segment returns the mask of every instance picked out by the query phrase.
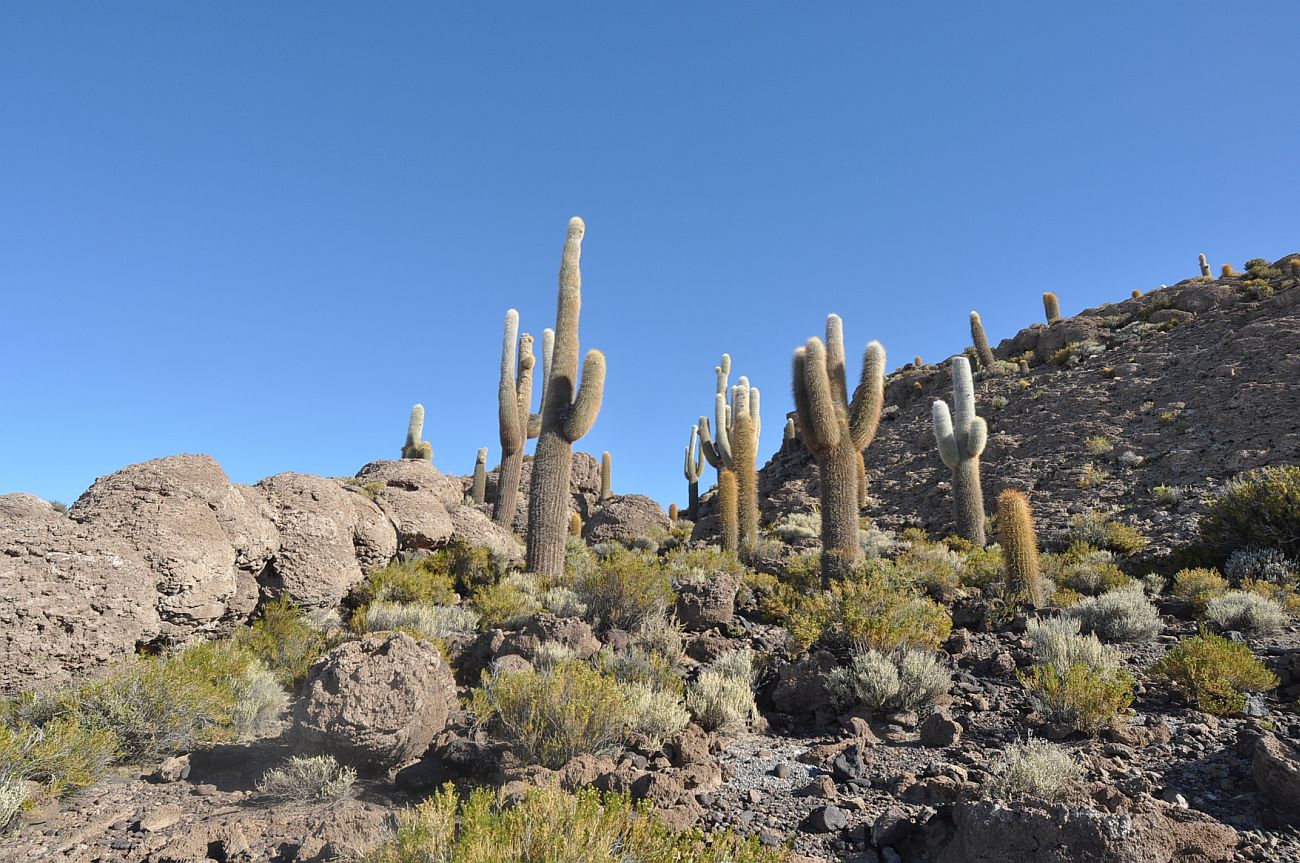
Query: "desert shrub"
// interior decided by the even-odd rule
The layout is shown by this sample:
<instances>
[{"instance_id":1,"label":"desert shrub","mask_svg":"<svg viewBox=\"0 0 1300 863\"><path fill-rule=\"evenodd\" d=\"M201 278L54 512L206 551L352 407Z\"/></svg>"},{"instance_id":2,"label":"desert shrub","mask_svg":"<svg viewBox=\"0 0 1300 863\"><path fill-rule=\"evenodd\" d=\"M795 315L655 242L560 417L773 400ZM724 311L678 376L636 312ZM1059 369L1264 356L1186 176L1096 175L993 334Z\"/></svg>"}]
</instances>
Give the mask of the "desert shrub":
<instances>
[{"instance_id":1,"label":"desert shrub","mask_svg":"<svg viewBox=\"0 0 1300 863\"><path fill-rule=\"evenodd\" d=\"M1175 505L1181 502L1186 495L1186 489L1179 486L1158 485L1152 488L1152 494L1157 503L1167 507Z\"/></svg>"},{"instance_id":2,"label":"desert shrub","mask_svg":"<svg viewBox=\"0 0 1300 863\"><path fill-rule=\"evenodd\" d=\"M263 664L257 662L248 667L242 677L233 682L232 688L236 696L236 700L230 712L230 731L232 736L239 739L262 737L274 732L279 726L281 716L288 707L289 697L277 676Z\"/></svg>"},{"instance_id":3,"label":"desert shrub","mask_svg":"<svg viewBox=\"0 0 1300 863\"><path fill-rule=\"evenodd\" d=\"M596 658L596 663L601 672L625 684L639 686L646 686L659 691L683 692L684 685L681 677L677 672L675 663L661 655L636 645L632 645L622 650L616 651L609 647L603 648Z\"/></svg>"},{"instance_id":4,"label":"desert shrub","mask_svg":"<svg viewBox=\"0 0 1300 863\"><path fill-rule=\"evenodd\" d=\"M1288 558L1276 548L1252 548L1235 550L1230 554L1224 568L1224 572L1234 586L1248 580L1262 581L1280 585L1294 585L1300 576L1300 564Z\"/></svg>"},{"instance_id":5,"label":"desert shrub","mask_svg":"<svg viewBox=\"0 0 1300 863\"><path fill-rule=\"evenodd\" d=\"M5 704L6 714L0 722L0 780L15 782L25 795L24 781L38 782L50 796L60 796L92 785L107 773L118 753L119 744L116 736L109 730L85 726L70 710L68 701L36 703L38 696L28 695L26 704ZM40 714L31 720L20 715L26 711Z\"/></svg>"},{"instance_id":6,"label":"desert shrub","mask_svg":"<svg viewBox=\"0 0 1300 863\"><path fill-rule=\"evenodd\" d=\"M753 691L752 651L744 649L723 654L693 682L686 689L686 707L704 730L730 733L743 730L757 712Z\"/></svg>"},{"instance_id":7,"label":"desert shrub","mask_svg":"<svg viewBox=\"0 0 1300 863\"><path fill-rule=\"evenodd\" d=\"M696 832L678 833L666 828L646 802L633 806L628 797L583 790L571 795L553 788L531 787L517 804L506 806L488 789L478 789L462 801L454 786L448 785L411 809L398 815L394 836L363 858L363 863L526 863L549 861L576 863L781 863L789 857L785 850L764 848L755 837L744 841L725 831L711 832L707 846Z\"/></svg>"},{"instance_id":8,"label":"desert shrub","mask_svg":"<svg viewBox=\"0 0 1300 863\"><path fill-rule=\"evenodd\" d=\"M1074 516L1070 522L1067 535L1069 543L1084 543L1094 548L1111 551L1123 555L1131 555L1143 549L1147 543L1147 539L1136 529L1116 521L1094 511L1090 511Z\"/></svg>"},{"instance_id":9,"label":"desert shrub","mask_svg":"<svg viewBox=\"0 0 1300 863\"><path fill-rule=\"evenodd\" d=\"M1131 579L1121 571L1114 562L1114 556L1112 552L1094 548L1086 543L1076 542L1060 555L1043 555L1044 571L1056 585L1084 596L1094 596L1130 583Z\"/></svg>"},{"instance_id":10,"label":"desert shrub","mask_svg":"<svg viewBox=\"0 0 1300 863\"><path fill-rule=\"evenodd\" d=\"M1082 444L1083 452L1088 455L1095 456L1110 454L1114 451L1114 443L1108 438L1101 435L1096 435L1085 438Z\"/></svg>"},{"instance_id":11,"label":"desert shrub","mask_svg":"<svg viewBox=\"0 0 1300 863\"><path fill-rule=\"evenodd\" d=\"M350 796L357 774L353 768L341 765L330 754L314 757L292 757L282 766L266 771L256 785L259 795L275 800L297 802L338 801Z\"/></svg>"},{"instance_id":12,"label":"desert shrub","mask_svg":"<svg viewBox=\"0 0 1300 863\"><path fill-rule=\"evenodd\" d=\"M1031 644L1035 660L1039 663L1051 665L1063 672L1080 662L1090 668L1101 668L1108 664L1115 664L1113 653L1106 648L1095 635L1080 635L1080 621L1067 615L1055 618L1029 620L1026 634Z\"/></svg>"},{"instance_id":13,"label":"desert shrub","mask_svg":"<svg viewBox=\"0 0 1300 863\"><path fill-rule=\"evenodd\" d=\"M400 631L422 639L438 642L442 642L454 635L474 632L479 625L479 615L470 608L462 606L441 606L418 603L407 604L382 601L376 601L367 605L359 616L354 618L354 628L360 632Z\"/></svg>"},{"instance_id":14,"label":"desert shrub","mask_svg":"<svg viewBox=\"0 0 1300 863\"><path fill-rule=\"evenodd\" d=\"M1109 472L1104 469L1099 467L1092 463L1087 463L1083 467L1079 478L1076 483L1076 486L1081 489L1088 489L1093 488L1102 483L1105 479L1109 477Z\"/></svg>"},{"instance_id":15,"label":"desert shrub","mask_svg":"<svg viewBox=\"0 0 1300 863\"><path fill-rule=\"evenodd\" d=\"M1152 676L1167 679L1201 710L1218 715L1227 715L1240 712L1246 706L1244 693L1270 690L1280 682L1252 653L1249 647L1205 631L1195 636L1184 639L1149 669Z\"/></svg>"},{"instance_id":16,"label":"desert shrub","mask_svg":"<svg viewBox=\"0 0 1300 863\"><path fill-rule=\"evenodd\" d=\"M588 606L587 619L598 627L632 630L648 617L661 615L674 604L674 596L669 575L657 562L620 548L609 555L601 557L593 571L575 579L574 589L581 601Z\"/></svg>"},{"instance_id":17,"label":"desert shrub","mask_svg":"<svg viewBox=\"0 0 1300 863\"><path fill-rule=\"evenodd\" d=\"M992 775L982 788L989 797L999 800L1032 800L1053 801L1061 798L1082 778L1082 770L1073 757L1062 747L1040 740L1030 740L1025 743L1009 746L993 766Z\"/></svg>"},{"instance_id":18,"label":"desert shrub","mask_svg":"<svg viewBox=\"0 0 1300 863\"><path fill-rule=\"evenodd\" d=\"M820 537L821 529L821 513L813 512L807 513L787 513L771 526L771 533L787 543L803 540L812 540Z\"/></svg>"},{"instance_id":19,"label":"desert shrub","mask_svg":"<svg viewBox=\"0 0 1300 863\"><path fill-rule=\"evenodd\" d=\"M1259 468L1242 474L1227 483L1209 502L1199 522L1199 529L1203 541L1211 551L1225 558L1233 551L1251 547L1277 550L1287 557L1294 559L1300 556L1300 466L1288 465Z\"/></svg>"},{"instance_id":20,"label":"desert shrub","mask_svg":"<svg viewBox=\"0 0 1300 863\"><path fill-rule=\"evenodd\" d=\"M915 543L893 562L901 577L915 584L922 592L939 599L951 596L959 586L965 563L961 554L941 544L925 543Z\"/></svg>"},{"instance_id":21,"label":"desert shrub","mask_svg":"<svg viewBox=\"0 0 1300 863\"><path fill-rule=\"evenodd\" d=\"M481 628L488 629L492 628L517 629L531 617L541 611L540 590L535 577L522 573L514 573L493 584L482 585L475 590L471 597L472 603L479 615Z\"/></svg>"},{"instance_id":22,"label":"desert shrub","mask_svg":"<svg viewBox=\"0 0 1300 863\"><path fill-rule=\"evenodd\" d=\"M707 546L700 548L680 548L669 553L665 559L664 565L672 581L697 582L711 579L721 572L740 580L748 574L748 570L735 553L726 551L716 546Z\"/></svg>"},{"instance_id":23,"label":"desert shrub","mask_svg":"<svg viewBox=\"0 0 1300 863\"><path fill-rule=\"evenodd\" d=\"M874 710L913 710L928 706L949 690L951 683L949 672L931 651L905 647L887 654L870 648L854 650L848 665L833 669L827 676L826 689L837 706L845 710L858 704Z\"/></svg>"},{"instance_id":24,"label":"desert shrub","mask_svg":"<svg viewBox=\"0 0 1300 863\"><path fill-rule=\"evenodd\" d=\"M1289 585L1281 585L1266 581L1248 579L1241 583L1240 590L1266 598L1278 603L1290 616L1300 616L1300 595L1295 588Z\"/></svg>"},{"instance_id":25,"label":"desert shrub","mask_svg":"<svg viewBox=\"0 0 1300 863\"><path fill-rule=\"evenodd\" d=\"M541 601L545 609L560 618L583 617L588 612L588 607L570 587L558 585L548 589L542 594Z\"/></svg>"},{"instance_id":26,"label":"desert shrub","mask_svg":"<svg viewBox=\"0 0 1300 863\"><path fill-rule=\"evenodd\" d=\"M1066 614L1079 621L1083 632L1096 634L1102 641L1145 641L1154 638L1162 628L1158 612L1138 586L1112 590L1098 597L1087 597L1064 610Z\"/></svg>"},{"instance_id":27,"label":"desert shrub","mask_svg":"<svg viewBox=\"0 0 1300 863\"><path fill-rule=\"evenodd\" d=\"M674 618L661 614L648 617L641 621L632 636L632 644L666 660L670 666L675 667L681 660L684 654L684 630Z\"/></svg>"},{"instance_id":28,"label":"desert shrub","mask_svg":"<svg viewBox=\"0 0 1300 863\"><path fill-rule=\"evenodd\" d=\"M311 667L326 649L326 636L319 628L312 625L303 613L288 597L282 597L262 605L261 617L248 627L237 630L234 639L235 644L260 660L269 668L283 687L293 692L305 680Z\"/></svg>"},{"instance_id":29,"label":"desert shrub","mask_svg":"<svg viewBox=\"0 0 1300 863\"><path fill-rule=\"evenodd\" d=\"M1286 623L1287 617L1284 607L1275 600L1246 591L1233 591L1208 602L1205 614L1207 622L1215 629L1221 632L1236 631L1255 636L1276 632Z\"/></svg>"},{"instance_id":30,"label":"desert shrub","mask_svg":"<svg viewBox=\"0 0 1300 863\"><path fill-rule=\"evenodd\" d=\"M354 600L362 606L375 601L409 604L449 605L458 601L455 585L455 578L451 571L451 554L445 549L431 555L413 560L396 561L371 573L354 592Z\"/></svg>"},{"instance_id":31,"label":"desert shrub","mask_svg":"<svg viewBox=\"0 0 1300 863\"><path fill-rule=\"evenodd\" d=\"M1204 613L1207 605L1214 598L1222 595L1227 589L1228 583L1216 570L1208 568L1190 568L1179 571L1174 577L1170 593L1177 598L1190 603L1196 610L1198 614Z\"/></svg>"},{"instance_id":32,"label":"desert shrub","mask_svg":"<svg viewBox=\"0 0 1300 863\"><path fill-rule=\"evenodd\" d=\"M583 753L604 754L613 751L624 738L633 717L626 691L617 681L604 675L585 662L570 660L542 670L502 671L486 674L472 697L472 708L481 722L490 724L516 744L521 758L556 769L575 756Z\"/></svg>"},{"instance_id":33,"label":"desert shrub","mask_svg":"<svg viewBox=\"0 0 1300 863\"><path fill-rule=\"evenodd\" d=\"M1132 703L1134 680L1131 674L1111 662L1101 662L1097 667L1084 662L1076 662L1063 670L1053 663L1041 664L1019 675L1021 683L1042 705L1049 719L1090 735L1109 725Z\"/></svg>"},{"instance_id":34,"label":"desert shrub","mask_svg":"<svg viewBox=\"0 0 1300 863\"><path fill-rule=\"evenodd\" d=\"M644 684L633 684L626 688L630 712L630 730L644 738L646 745L653 750L661 749L665 740L681 731L690 723L691 714L684 703L682 695L675 691L655 688Z\"/></svg>"},{"instance_id":35,"label":"desert shrub","mask_svg":"<svg viewBox=\"0 0 1300 863\"><path fill-rule=\"evenodd\" d=\"M956 549L962 555L962 565L959 577L960 586L984 590L1003 580L1005 576L1005 562L999 545L995 544L985 547L978 547L968 543L969 547Z\"/></svg>"}]
</instances>

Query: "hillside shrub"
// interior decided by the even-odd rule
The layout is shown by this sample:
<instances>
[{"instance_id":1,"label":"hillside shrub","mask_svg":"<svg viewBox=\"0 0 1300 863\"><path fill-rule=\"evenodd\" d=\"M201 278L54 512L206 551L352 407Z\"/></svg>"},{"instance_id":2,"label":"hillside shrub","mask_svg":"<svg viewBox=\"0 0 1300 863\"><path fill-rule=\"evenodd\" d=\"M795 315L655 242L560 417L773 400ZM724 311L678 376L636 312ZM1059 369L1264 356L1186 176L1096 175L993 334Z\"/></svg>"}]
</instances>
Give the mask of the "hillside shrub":
<instances>
[{"instance_id":1,"label":"hillside shrub","mask_svg":"<svg viewBox=\"0 0 1300 863\"><path fill-rule=\"evenodd\" d=\"M748 648L723 654L693 682L688 685L686 692L686 706L699 725L706 730L727 733L742 731L757 713L753 690L753 654Z\"/></svg>"},{"instance_id":2,"label":"hillside shrub","mask_svg":"<svg viewBox=\"0 0 1300 863\"><path fill-rule=\"evenodd\" d=\"M15 783L26 798L24 781L38 782L49 796L62 796L92 785L105 775L118 755L119 741L109 729L87 727L75 716L67 714L62 706L49 704L19 706L11 702L6 707L6 714L0 722L0 781ZM21 707L35 708L42 714L33 721L20 717Z\"/></svg>"},{"instance_id":3,"label":"hillside shrub","mask_svg":"<svg viewBox=\"0 0 1300 863\"><path fill-rule=\"evenodd\" d=\"M948 670L930 651L909 647L904 647L887 654L870 648L854 650L848 665L835 668L827 676L825 686L834 703L843 710L859 705L874 710L917 710L928 706L950 690L951 682Z\"/></svg>"},{"instance_id":4,"label":"hillside shrub","mask_svg":"<svg viewBox=\"0 0 1300 863\"><path fill-rule=\"evenodd\" d=\"M357 774L353 768L340 765L333 756L324 755L313 757L292 757L282 766L266 771L256 785L258 793L264 797L278 801L307 803L316 802L337 802L350 796Z\"/></svg>"},{"instance_id":5,"label":"hillside shrub","mask_svg":"<svg viewBox=\"0 0 1300 863\"><path fill-rule=\"evenodd\" d=\"M0 775L0 831L3 831L22 809L28 801L25 782L21 779L13 776Z\"/></svg>"},{"instance_id":6,"label":"hillside shrub","mask_svg":"<svg viewBox=\"0 0 1300 863\"><path fill-rule=\"evenodd\" d=\"M1300 556L1300 465L1267 466L1249 471L1229 481L1209 502L1198 524L1202 540L1211 551L1224 559L1235 550L1248 548L1275 549L1292 560Z\"/></svg>"},{"instance_id":7,"label":"hillside shrub","mask_svg":"<svg viewBox=\"0 0 1300 863\"><path fill-rule=\"evenodd\" d=\"M354 615L354 628L359 632L400 631L422 639L440 643L455 635L474 632L479 625L479 616L473 609L463 606L442 606L419 603L406 604L383 601L369 603L358 615Z\"/></svg>"},{"instance_id":8,"label":"hillside shrub","mask_svg":"<svg viewBox=\"0 0 1300 863\"><path fill-rule=\"evenodd\" d=\"M488 584L477 587L471 596L471 603L479 614L481 628L518 629L530 618L542 610L541 591L534 575L523 573L512 573L494 584Z\"/></svg>"},{"instance_id":9,"label":"hillside shrub","mask_svg":"<svg viewBox=\"0 0 1300 863\"><path fill-rule=\"evenodd\" d=\"M1245 693L1265 691L1276 687L1280 681L1252 653L1249 647L1203 630L1198 636L1186 638L1151 667L1150 675L1168 680L1202 711L1218 715L1238 714L1246 705Z\"/></svg>"},{"instance_id":10,"label":"hillside shrub","mask_svg":"<svg viewBox=\"0 0 1300 863\"><path fill-rule=\"evenodd\" d=\"M1133 642L1150 640L1160 632L1162 627L1159 614L1139 586L1112 590L1100 596L1084 598L1065 610L1066 615L1079 621L1082 632L1095 634L1104 642L1125 641Z\"/></svg>"},{"instance_id":11,"label":"hillside shrub","mask_svg":"<svg viewBox=\"0 0 1300 863\"><path fill-rule=\"evenodd\" d=\"M1175 574L1170 593L1175 597L1191 604L1198 614L1202 614L1211 600L1224 594L1229 584L1216 570L1209 568L1191 568L1181 570Z\"/></svg>"},{"instance_id":12,"label":"hillside shrub","mask_svg":"<svg viewBox=\"0 0 1300 863\"><path fill-rule=\"evenodd\" d=\"M1221 632L1236 631L1253 636L1265 635L1278 631L1287 622L1286 610L1276 600L1245 591L1233 591L1208 602L1205 617L1210 626Z\"/></svg>"},{"instance_id":13,"label":"hillside shrub","mask_svg":"<svg viewBox=\"0 0 1300 863\"><path fill-rule=\"evenodd\" d=\"M1263 581L1278 585L1294 586L1300 578L1300 564L1291 559L1275 548L1251 548L1234 550L1229 556L1224 568L1224 573L1233 585L1240 585L1246 581Z\"/></svg>"},{"instance_id":14,"label":"hillside shrub","mask_svg":"<svg viewBox=\"0 0 1300 863\"><path fill-rule=\"evenodd\" d=\"M1111 724L1133 701L1134 678L1128 672L1113 666L1094 668L1080 661L1063 670L1052 664L1039 665L1019 675L1022 684L1041 704L1049 720L1091 736Z\"/></svg>"},{"instance_id":15,"label":"hillside shrub","mask_svg":"<svg viewBox=\"0 0 1300 863\"><path fill-rule=\"evenodd\" d=\"M1082 542L1075 542L1063 553L1056 555L1044 555L1043 559L1045 572L1057 586L1085 596L1094 596L1130 583L1131 579L1121 571L1114 562L1114 556L1112 552L1095 548Z\"/></svg>"},{"instance_id":16,"label":"hillside shrub","mask_svg":"<svg viewBox=\"0 0 1300 863\"><path fill-rule=\"evenodd\" d=\"M579 598L588 608L587 619L601 629L619 628L630 631L636 629L646 618L663 615L673 604L675 599L670 576L657 561L618 547L607 555L601 556L593 569L576 578L573 587Z\"/></svg>"},{"instance_id":17,"label":"hillside shrub","mask_svg":"<svg viewBox=\"0 0 1300 863\"><path fill-rule=\"evenodd\" d=\"M455 585L456 580L451 571L452 553L447 550L440 550L432 555L412 560L396 561L371 573L354 592L354 600L360 607L375 601L398 603L420 603L434 605L448 605L458 601Z\"/></svg>"},{"instance_id":18,"label":"hillside shrub","mask_svg":"<svg viewBox=\"0 0 1300 863\"><path fill-rule=\"evenodd\" d=\"M301 610L287 597L281 597L264 604L261 609L261 616L248 627L237 630L234 637L236 646L250 653L266 665L285 689L295 691L306 678L311 667L326 649L326 635L318 628L310 624Z\"/></svg>"},{"instance_id":19,"label":"hillside shrub","mask_svg":"<svg viewBox=\"0 0 1300 863\"><path fill-rule=\"evenodd\" d=\"M994 799L1007 801L1020 800L1053 801L1062 798L1082 778L1082 770L1074 758L1062 747L1040 740L1031 740L1025 743L1009 746L993 767L993 773L982 789L986 795Z\"/></svg>"},{"instance_id":20,"label":"hillside shrub","mask_svg":"<svg viewBox=\"0 0 1300 863\"><path fill-rule=\"evenodd\" d=\"M1122 555L1131 555L1146 547L1148 540L1138 530L1094 511L1091 511L1074 516L1070 521L1067 534L1068 541L1072 544L1082 543L1097 549L1109 550Z\"/></svg>"}]
</instances>

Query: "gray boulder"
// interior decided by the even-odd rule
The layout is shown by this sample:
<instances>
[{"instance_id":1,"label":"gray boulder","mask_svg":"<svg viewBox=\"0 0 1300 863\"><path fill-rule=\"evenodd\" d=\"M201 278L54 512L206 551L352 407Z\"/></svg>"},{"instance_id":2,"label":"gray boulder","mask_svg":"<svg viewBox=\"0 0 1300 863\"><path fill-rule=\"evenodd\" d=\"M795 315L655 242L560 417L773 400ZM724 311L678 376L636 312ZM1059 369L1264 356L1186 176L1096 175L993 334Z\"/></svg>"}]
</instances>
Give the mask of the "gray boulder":
<instances>
[{"instance_id":1,"label":"gray boulder","mask_svg":"<svg viewBox=\"0 0 1300 863\"><path fill-rule=\"evenodd\" d=\"M666 513L657 502L643 495L632 494L616 496L602 502L599 507L583 526L583 538L590 543L630 540L669 530L670 524Z\"/></svg>"},{"instance_id":2,"label":"gray boulder","mask_svg":"<svg viewBox=\"0 0 1300 863\"><path fill-rule=\"evenodd\" d=\"M403 551L428 550L442 546L452 537L454 525L446 509L461 502L460 482L455 478L444 476L429 462L421 460L373 461L356 474L355 480L363 494L374 494L375 502L391 521L396 529L399 547Z\"/></svg>"}]
</instances>

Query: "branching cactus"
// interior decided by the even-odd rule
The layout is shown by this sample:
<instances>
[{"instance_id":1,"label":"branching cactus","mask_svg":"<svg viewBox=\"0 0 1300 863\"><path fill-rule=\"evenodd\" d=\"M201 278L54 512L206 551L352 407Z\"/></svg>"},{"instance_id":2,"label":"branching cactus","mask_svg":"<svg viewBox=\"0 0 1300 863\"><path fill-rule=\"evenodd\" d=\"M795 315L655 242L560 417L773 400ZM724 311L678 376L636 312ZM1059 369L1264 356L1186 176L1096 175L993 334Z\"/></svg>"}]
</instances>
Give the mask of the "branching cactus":
<instances>
[{"instance_id":1,"label":"branching cactus","mask_svg":"<svg viewBox=\"0 0 1300 863\"><path fill-rule=\"evenodd\" d=\"M1007 598L1014 603L1027 603L1039 608L1043 602L1037 542L1031 511L1026 495L1013 489L1006 489L999 495L997 505L998 533L1006 568L1006 584Z\"/></svg>"},{"instance_id":2,"label":"branching cactus","mask_svg":"<svg viewBox=\"0 0 1300 863\"><path fill-rule=\"evenodd\" d=\"M969 318L972 341L981 367L992 372L994 367L995 358L988 341L979 313L971 310Z\"/></svg>"},{"instance_id":3,"label":"branching cactus","mask_svg":"<svg viewBox=\"0 0 1300 863\"><path fill-rule=\"evenodd\" d=\"M480 505L486 502L486 463L488 452L488 448L480 448L477 453L473 475L471 498L474 505Z\"/></svg>"},{"instance_id":4,"label":"branching cactus","mask_svg":"<svg viewBox=\"0 0 1300 863\"><path fill-rule=\"evenodd\" d=\"M540 415L531 413L534 358L532 336L526 333L518 336L519 318L517 310L511 309L506 312L501 359L498 396L499 420L499 435L502 451L502 459L493 516L494 522L508 529L512 526L517 511L525 444L528 439L536 438L540 431ZM542 378L544 384L553 345L553 332L547 328L543 338L543 367Z\"/></svg>"},{"instance_id":5,"label":"branching cactus","mask_svg":"<svg viewBox=\"0 0 1300 863\"><path fill-rule=\"evenodd\" d=\"M401 459L408 459L432 461L433 455L432 445L428 442L421 440L423 429L425 413L423 405L417 404L412 407L409 419L407 436L401 451Z\"/></svg>"},{"instance_id":6,"label":"branching cactus","mask_svg":"<svg viewBox=\"0 0 1300 863\"><path fill-rule=\"evenodd\" d=\"M715 410L716 440L707 417L700 417L698 426L702 450L706 458L718 471L720 517L723 521L723 548L732 552L751 548L758 540L757 471L756 463L758 438L761 431L760 390L750 386L747 378L741 377L737 386L730 388L730 403L728 403L728 378L731 366L730 356L723 353L720 365L716 367L717 385L715 396ZM735 484L735 495L723 495L724 481L729 473ZM726 529L730 521L736 524L736 531Z\"/></svg>"},{"instance_id":7,"label":"branching cactus","mask_svg":"<svg viewBox=\"0 0 1300 863\"><path fill-rule=\"evenodd\" d=\"M527 570L551 579L562 574L565 560L565 535L570 513L570 481L573 443L586 434L595 422L602 401L606 367L604 355L598 350L589 350L583 364L581 386L577 382L579 353L578 332L581 302L580 255L585 226L579 217L570 220L560 268L557 316L551 360L544 383L539 437L531 474L526 563Z\"/></svg>"},{"instance_id":8,"label":"branching cactus","mask_svg":"<svg viewBox=\"0 0 1300 863\"><path fill-rule=\"evenodd\" d=\"M606 500L613 497L611 480L612 468L611 454L607 451L602 453L601 468L601 483L600 500Z\"/></svg>"},{"instance_id":9,"label":"branching cactus","mask_svg":"<svg viewBox=\"0 0 1300 863\"><path fill-rule=\"evenodd\" d=\"M1043 295L1043 300L1046 318L1048 323L1051 324L1061 320L1061 315L1059 301L1055 293L1046 291Z\"/></svg>"},{"instance_id":10,"label":"branching cactus","mask_svg":"<svg viewBox=\"0 0 1300 863\"><path fill-rule=\"evenodd\" d=\"M793 392L802 443L814 457L819 467L822 526L822 579L824 584L851 574L859 556L859 495L858 458L876 436L884 400L885 350L876 340L866 346L860 379L850 402L848 396L842 320L832 313L827 320L825 343L814 337L795 351L793 361Z\"/></svg>"},{"instance_id":11,"label":"branching cactus","mask_svg":"<svg viewBox=\"0 0 1300 863\"><path fill-rule=\"evenodd\" d=\"M688 483L688 499L687 518L692 521L698 520L699 481L703 470L704 460L704 455L699 439L699 426L692 426L690 438L685 452L684 477Z\"/></svg>"},{"instance_id":12,"label":"branching cactus","mask_svg":"<svg viewBox=\"0 0 1300 863\"><path fill-rule=\"evenodd\" d=\"M959 356L952 359L954 415L950 413L947 403L937 399L932 406L933 429L941 458L953 473L953 492L956 529L958 535L980 546L985 544L985 516L980 478L979 459L987 442L987 428L984 419L976 415L973 380L967 357Z\"/></svg>"},{"instance_id":13,"label":"branching cactus","mask_svg":"<svg viewBox=\"0 0 1300 863\"><path fill-rule=\"evenodd\" d=\"M1212 271L1205 254L1198 254L1198 263L1201 276L1207 278L1212 278Z\"/></svg>"}]
</instances>

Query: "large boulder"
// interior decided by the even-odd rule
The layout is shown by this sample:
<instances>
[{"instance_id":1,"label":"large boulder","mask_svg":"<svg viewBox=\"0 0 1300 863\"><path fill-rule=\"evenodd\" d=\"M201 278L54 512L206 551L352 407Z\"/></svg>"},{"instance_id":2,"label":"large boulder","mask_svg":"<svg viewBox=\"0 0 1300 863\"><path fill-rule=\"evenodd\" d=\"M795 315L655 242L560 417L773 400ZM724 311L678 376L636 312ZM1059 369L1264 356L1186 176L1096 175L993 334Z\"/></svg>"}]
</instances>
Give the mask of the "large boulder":
<instances>
[{"instance_id":1,"label":"large boulder","mask_svg":"<svg viewBox=\"0 0 1300 863\"><path fill-rule=\"evenodd\" d=\"M298 749L310 753L327 752L346 762L370 768L390 768L419 757L446 726L449 714L457 708L456 691L451 669L435 645L401 633L375 634L335 647L312 668L294 712L293 740Z\"/></svg>"},{"instance_id":2,"label":"large boulder","mask_svg":"<svg viewBox=\"0 0 1300 863\"><path fill-rule=\"evenodd\" d=\"M666 531L671 527L666 513L658 503L645 495L631 494L615 496L602 502L583 527L583 538L590 543L630 540Z\"/></svg>"},{"instance_id":3,"label":"large boulder","mask_svg":"<svg viewBox=\"0 0 1300 863\"><path fill-rule=\"evenodd\" d=\"M1253 776L1256 784L1269 802L1294 817L1300 818L1300 752L1295 745L1268 733L1256 743L1252 761Z\"/></svg>"},{"instance_id":4,"label":"large boulder","mask_svg":"<svg viewBox=\"0 0 1300 863\"><path fill-rule=\"evenodd\" d=\"M694 631L703 631L711 628L730 624L735 616L735 599L740 586L739 579L730 573L719 571L699 577L681 579L675 586L677 594L676 617L687 630Z\"/></svg>"},{"instance_id":5,"label":"large boulder","mask_svg":"<svg viewBox=\"0 0 1300 863\"><path fill-rule=\"evenodd\" d=\"M0 495L0 634L0 696L10 696L36 685L60 685L94 672L99 667L131 657L139 646L158 637L162 627L158 612L157 575L132 544L93 525L81 524L56 511L49 503L25 494Z\"/></svg>"},{"instance_id":6,"label":"large boulder","mask_svg":"<svg viewBox=\"0 0 1300 863\"><path fill-rule=\"evenodd\" d=\"M250 489L232 484L220 466L210 457L202 455L177 455L133 465L97 480L75 503L70 514L76 521L117 534L130 543L152 567L158 593L158 611L165 637L179 642L197 633L210 633L245 619L257 603L256 577L276 550L279 539L264 502Z\"/></svg>"},{"instance_id":7,"label":"large boulder","mask_svg":"<svg viewBox=\"0 0 1300 863\"><path fill-rule=\"evenodd\" d=\"M450 506L447 511L453 527L452 536L472 546L488 548L494 555L506 560L522 560L524 553L523 545L513 533L499 526L488 516L473 506L459 505Z\"/></svg>"},{"instance_id":8,"label":"large boulder","mask_svg":"<svg viewBox=\"0 0 1300 863\"><path fill-rule=\"evenodd\" d=\"M281 538L279 549L261 580L262 588L274 596L286 595L302 606L328 608L338 605L350 588L361 581L370 570L388 564L397 553L397 535L392 523L377 505L358 492L347 489L340 481L304 474L282 473L260 481L255 488L264 495Z\"/></svg>"},{"instance_id":9,"label":"large boulder","mask_svg":"<svg viewBox=\"0 0 1300 863\"><path fill-rule=\"evenodd\" d=\"M456 478L444 476L429 462L422 460L375 461L363 467L356 475L355 480L364 494L373 494L375 502L393 523L397 532L399 547L402 551L428 550L442 546L451 538L454 528L452 520L447 511L448 507L461 503L460 483Z\"/></svg>"}]
</instances>

